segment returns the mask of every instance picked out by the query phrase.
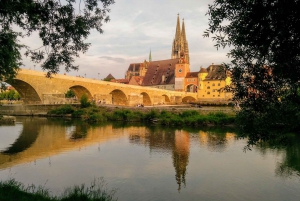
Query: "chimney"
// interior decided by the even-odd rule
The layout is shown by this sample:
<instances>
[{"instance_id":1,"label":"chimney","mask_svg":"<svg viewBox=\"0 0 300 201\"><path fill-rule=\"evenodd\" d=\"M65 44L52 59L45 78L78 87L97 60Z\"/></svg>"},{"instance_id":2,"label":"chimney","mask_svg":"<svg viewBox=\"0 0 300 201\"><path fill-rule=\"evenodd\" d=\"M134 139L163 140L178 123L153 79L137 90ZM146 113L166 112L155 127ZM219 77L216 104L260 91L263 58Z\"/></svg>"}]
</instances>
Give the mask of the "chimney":
<instances>
[{"instance_id":1,"label":"chimney","mask_svg":"<svg viewBox=\"0 0 300 201\"><path fill-rule=\"evenodd\" d=\"M214 63L213 62L211 66L210 64L210 73L212 71Z\"/></svg>"}]
</instances>

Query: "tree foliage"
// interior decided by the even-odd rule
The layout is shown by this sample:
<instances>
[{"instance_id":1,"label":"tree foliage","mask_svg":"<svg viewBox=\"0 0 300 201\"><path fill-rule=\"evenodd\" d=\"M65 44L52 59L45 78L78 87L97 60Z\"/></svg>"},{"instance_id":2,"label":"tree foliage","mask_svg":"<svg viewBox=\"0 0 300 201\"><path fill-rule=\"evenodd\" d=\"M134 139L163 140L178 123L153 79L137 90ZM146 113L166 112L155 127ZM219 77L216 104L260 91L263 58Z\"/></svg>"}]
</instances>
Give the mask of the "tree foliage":
<instances>
[{"instance_id":1,"label":"tree foliage","mask_svg":"<svg viewBox=\"0 0 300 201\"><path fill-rule=\"evenodd\" d=\"M300 98L299 94L300 74L300 17L300 0L215 0L209 7L207 14L209 17L209 28L204 32L204 36L208 38L211 34L217 48L230 47L228 56L232 58L231 63L225 65L232 73L232 84L231 89L234 93L234 100L241 102L243 112L253 113L254 117L261 117L267 114L271 108L287 108L284 106L293 105L288 112L289 117L293 117L298 118L299 114Z\"/></svg>"},{"instance_id":2,"label":"tree foliage","mask_svg":"<svg viewBox=\"0 0 300 201\"><path fill-rule=\"evenodd\" d=\"M74 58L79 57L79 53L85 53L91 44L83 42L90 33L91 29L95 29L102 34L102 24L109 21L108 11L110 11L108 7L115 2L112 0L29 0L1 0L0 10L0 80L4 80L14 76L22 63L20 51L24 47L26 50L25 55L29 57L34 63L38 63L42 62L41 68L46 71L48 76L59 71L59 67L63 65L67 72L71 70L77 70L78 66L74 65ZM20 44L18 37L30 37L33 33L37 33L42 42L42 47L35 49Z\"/></svg>"},{"instance_id":3,"label":"tree foliage","mask_svg":"<svg viewBox=\"0 0 300 201\"><path fill-rule=\"evenodd\" d=\"M20 96L18 92L12 89L13 90L2 91L0 94L0 100L19 100L20 98Z\"/></svg>"},{"instance_id":4,"label":"tree foliage","mask_svg":"<svg viewBox=\"0 0 300 201\"><path fill-rule=\"evenodd\" d=\"M71 98L75 97L75 94L73 90L68 90L65 95L66 98Z\"/></svg>"}]
</instances>

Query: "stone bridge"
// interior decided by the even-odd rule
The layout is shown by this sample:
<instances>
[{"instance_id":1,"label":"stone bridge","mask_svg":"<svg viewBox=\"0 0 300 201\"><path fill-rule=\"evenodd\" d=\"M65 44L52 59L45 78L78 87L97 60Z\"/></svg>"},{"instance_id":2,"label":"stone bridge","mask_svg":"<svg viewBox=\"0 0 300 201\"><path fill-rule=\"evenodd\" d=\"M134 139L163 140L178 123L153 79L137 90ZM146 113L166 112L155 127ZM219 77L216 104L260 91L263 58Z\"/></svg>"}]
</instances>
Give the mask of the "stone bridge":
<instances>
[{"instance_id":1,"label":"stone bridge","mask_svg":"<svg viewBox=\"0 0 300 201\"><path fill-rule=\"evenodd\" d=\"M25 104L63 104L73 101L65 98L65 93L71 89L79 100L84 93L88 96L90 100L94 100L96 101L101 100L101 103L117 105L126 105L133 106L139 104L149 105L168 104L178 104L197 101L197 93L179 92L148 87L144 87L124 84L110 82L93 79L58 74L53 76L52 78L46 78L46 73L32 70L20 69L16 77L11 81L5 81L14 87L19 93Z\"/></svg>"}]
</instances>

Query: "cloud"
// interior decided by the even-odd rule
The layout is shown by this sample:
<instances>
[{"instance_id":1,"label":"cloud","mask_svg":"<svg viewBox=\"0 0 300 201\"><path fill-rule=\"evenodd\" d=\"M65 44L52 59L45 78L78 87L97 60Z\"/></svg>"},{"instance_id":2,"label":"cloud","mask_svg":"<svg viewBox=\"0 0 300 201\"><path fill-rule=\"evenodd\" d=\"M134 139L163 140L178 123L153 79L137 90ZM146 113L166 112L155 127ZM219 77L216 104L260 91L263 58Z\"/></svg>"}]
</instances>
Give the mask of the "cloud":
<instances>
[{"instance_id":1,"label":"cloud","mask_svg":"<svg viewBox=\"0 0 300 201\"><path fill-rule=\"evenodd\" d=\"M208 4L212 4L214 0L203 0L199 1L191 0L166 0L162 1L158 0L118 0L115 4L111 6L111 12L109 13L111 20L103 25L104 34L101 34L94 30L90 34L86 42L91 43L91 46L86 54L80 54L80 58L76 58L74 64L79 66L79 70L67 74L82 75L86 74L87 77L96 78L104 78L110 73L117 78L124 78L125 73L130 63L138 63L148 59L149 53L151 47L152 57L153 60L162 60L171 58L172 43L175 35L177 16L180 12L180 19L184 18L191 62L191 71L198 71L201 66L206 67L212 63L219 63L230 61L226 56L228 49L222 49L218 50L214 47L214 43L211 38L203 38L203 33L208 27L208 16L205 15L208 9ZM36 37L26 40L26 45L30 46L39 47L39 43L35 42ZM30 62L30 58L22 58L27 68L33 68L34 64ZM65 73L63 67L61 73ZM38 70L38 64L35 69Z\"/></svg>"},{"instance_id":2,"label":"cloud","mask_svg":"<svg viewBox=\"0 0 300 201\"><path fill-rule=\"evenodd\" d=\"M117 62L118 63L122 63L126 61L124 58L116 57L106 56L103 56L99 57L99 58L108 60Z\"/></svg>"}]
</instances>

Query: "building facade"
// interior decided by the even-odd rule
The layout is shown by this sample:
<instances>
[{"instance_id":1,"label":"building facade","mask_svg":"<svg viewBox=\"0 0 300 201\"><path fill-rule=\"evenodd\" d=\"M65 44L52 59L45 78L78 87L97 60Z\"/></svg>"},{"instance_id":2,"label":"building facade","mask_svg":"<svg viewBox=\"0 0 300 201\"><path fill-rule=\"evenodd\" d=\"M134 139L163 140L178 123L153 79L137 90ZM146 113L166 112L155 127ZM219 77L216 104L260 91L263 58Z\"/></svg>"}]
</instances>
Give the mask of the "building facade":
<instances>
[{"instance_id":1,"label":"building facade","mask_svg":"<svg viewBox=\"0 0 300 201\"><path fill-rule=\"evenodd\" d=\"M204 101L211 101L215 100L226 101L230 100L232 97L232 93L228 92L224 89L225 87L230 85L231 83L231 73L224 68L224 66L220 65L215 65L213 64L209 66L210 67L200 69L198 76L199 83L198 84L198 99L200 99Z\"/></svg>"}]
</instances>

